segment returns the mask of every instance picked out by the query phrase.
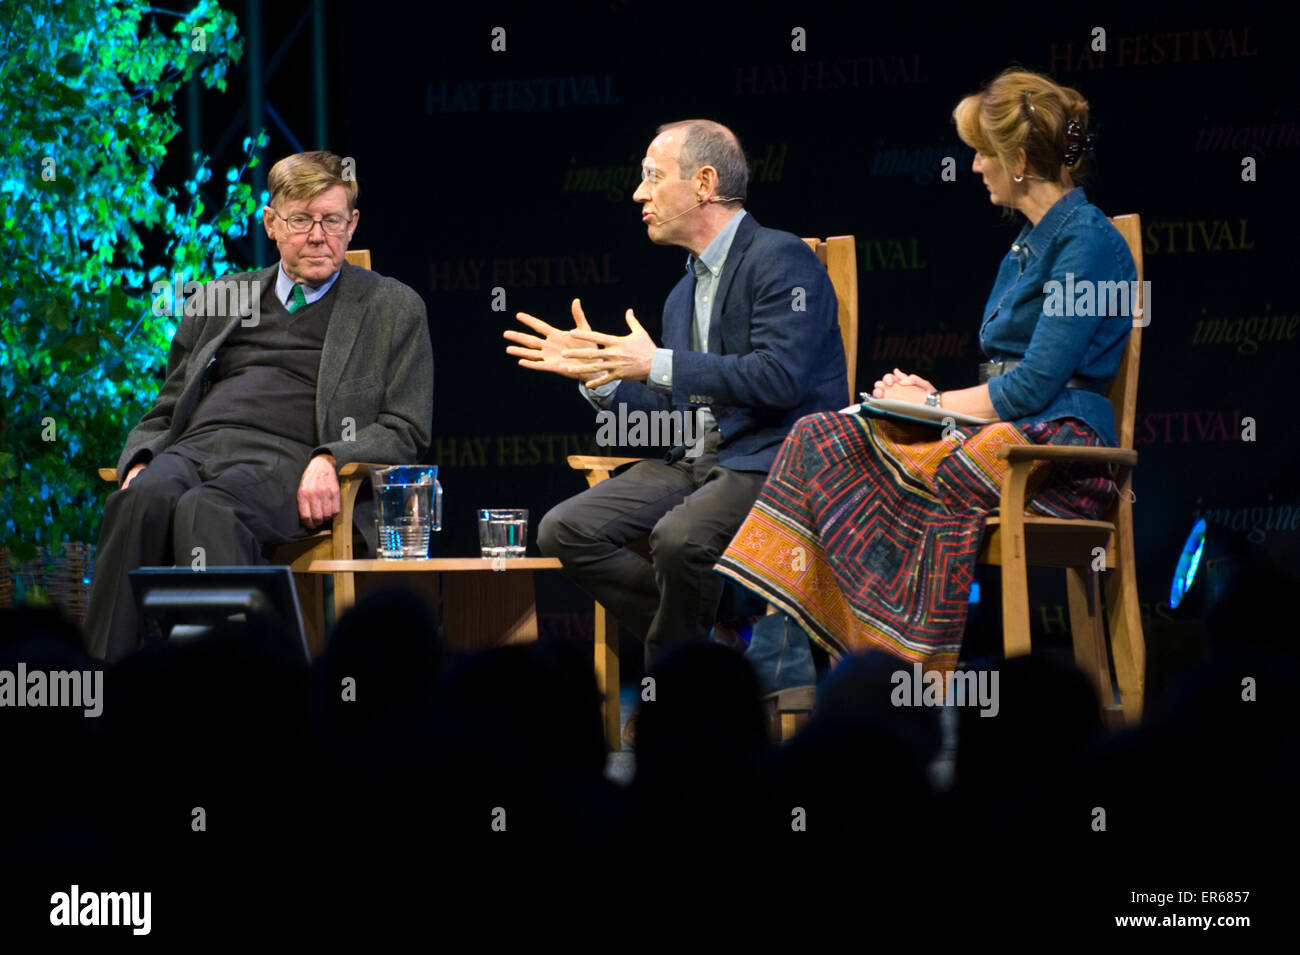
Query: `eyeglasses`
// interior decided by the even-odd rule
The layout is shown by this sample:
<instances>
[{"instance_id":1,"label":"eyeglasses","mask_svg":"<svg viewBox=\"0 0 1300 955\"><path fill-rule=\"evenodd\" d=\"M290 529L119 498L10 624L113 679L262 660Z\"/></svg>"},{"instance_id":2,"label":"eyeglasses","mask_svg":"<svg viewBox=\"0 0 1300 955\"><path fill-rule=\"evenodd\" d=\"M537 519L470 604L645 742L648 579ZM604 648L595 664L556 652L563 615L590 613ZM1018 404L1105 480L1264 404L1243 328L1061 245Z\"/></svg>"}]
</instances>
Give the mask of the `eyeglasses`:
<instances>
[{"instance_id":1,"label":"eyeglasses","mask_svg":"<svg viewBox=\"0 0 1300 955\"><path fill-rule=\"evenodd\" d=\"M334 214L322 217L314 217L303 214L297 214L286 217L276 211L272 210L277 217L285 221L290 232L296 234L303 234L310 233L318 221L321 225L323 230L327 235L341 235L345 233L355 213L350 213L346 215Z\"/></svg>"},{"instance_id":2,"label":"eyeglasses","mask_svg":"<svg viewBox=\"0 0 1300 955\"><path fill-rule=\"evenodd\" d=\"M648 159L643 161L642 166L642 181L647 182L653 187L668 177L658 168L653 160Z\"/></svg>"}]
</instances>

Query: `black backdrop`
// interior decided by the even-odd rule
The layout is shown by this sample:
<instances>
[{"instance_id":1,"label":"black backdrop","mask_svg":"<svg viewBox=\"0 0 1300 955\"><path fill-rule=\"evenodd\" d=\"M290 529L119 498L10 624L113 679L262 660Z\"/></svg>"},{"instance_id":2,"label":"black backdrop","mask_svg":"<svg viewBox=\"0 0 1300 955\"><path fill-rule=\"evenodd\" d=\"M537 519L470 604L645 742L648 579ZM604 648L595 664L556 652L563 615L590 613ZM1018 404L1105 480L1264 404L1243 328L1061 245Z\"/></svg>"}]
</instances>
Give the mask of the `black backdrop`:
<instances>
[{"instance_id":1,"label":"black backdrop","mask_svg":"<svg viewBox=\"0 0 1300 955\"><path fill-rule=\"evenodd\" d=\"M1297 456L1285 395L1295 367L1300 323L1285 222L1300 135L1285 28L1248 10L1182 4L1173 11L1104 16L1091 11L986 8L987 17L811 7L700 9L616 2L519 11L500 4L333 9L329 27L334 151L355 158L363 215L353 246L373 249L375 269L412 285L427 302L436 364L433 462L441 465L447 505L434 554L470 554L476 545L473 509L484 506L527 506L535 524L548 507L584 486L563 456L592 446L595 418L571 382L517 368L500 337L518 309L565 323L571 297L580 296L596 328L621 333L627 306L657 336L663 298L681 273L685 252L651 245L631 199L645 147L659 122L701 115L726 123L739 134L753 166L748 209L761 223L805 235L855 234L860 268L859 385L896 365L923 373L943 389L974 383L979 315L997 265L1020 225L990 205L949 117L956 102L1012 63L1047 72L1089 98L1098 144L1086 191L1107 214L1141 213L1151 299L1140 381L1136 520L1140 591L1151 621L1163 621L1171 574L1184 537L1198 515L1221 537L1233 533L1254 555L1295 566L1300 529ZM544 633L590 633L590 603L557 574L539 582ZM1049 641L1064 641L1063 591L1053 583L1032 590L1035 622ZM956 182L938 176L944 156L956 158ZM806 52L792 51L793 28L806 29ZM495 26L505 28L505 52L491 50ZM1106 53L1091 50L1097 26L1105 29ZM1243 181L1244 158L1255 159L1257 181ZM1245 417L1255 419L1255 441L1241 439ZM492 310L496 287L504 288L505 312Z\"/></svg>"}]
</instances>

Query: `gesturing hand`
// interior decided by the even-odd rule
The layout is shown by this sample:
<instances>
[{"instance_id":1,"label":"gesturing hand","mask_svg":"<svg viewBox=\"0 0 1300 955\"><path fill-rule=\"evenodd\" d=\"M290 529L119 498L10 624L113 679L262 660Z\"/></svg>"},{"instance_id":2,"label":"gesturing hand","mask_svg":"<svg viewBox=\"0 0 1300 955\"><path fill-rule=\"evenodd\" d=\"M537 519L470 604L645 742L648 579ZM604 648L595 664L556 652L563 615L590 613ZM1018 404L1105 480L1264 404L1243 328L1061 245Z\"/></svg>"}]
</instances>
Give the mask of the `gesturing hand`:
<instances>
[{"instance_id":1,"label":"gesturing hand","mask_svg":"<svg viewBox=\"0 0 1300 955\"><path fill-rule=\"evenodd\" d=\"M337 476L337 461L331 454L320 454L313 457L303 473L297 495L297 500L301 523L308 528L315 528L331 518L340 511L340 492Z\"/></svg>"},{"instance_id":2,"label":"gesturing hand","mask_svg":"<svg viewBox=\"0 0 1300 955\"><path fill-rule=\"evenodd\" d=\"M572 347L563 351L563 357L580 361L577 371L581 374L595 374L587 380L587 387L594 388L611 381L620 380L645 381L649 376L652 362L657 346L636 319L633 310L629 308L624 316L630 332L624 336L614 336L588 330L574 332L572 337L598 347Z\"/></svg>"},{"instance_id":3,"label":"gesturing hand","mask_svg":"<svg viewBox=\"0 0 1300 955\"><path fill-rule=\"evenodd\" d=\"M518 344L506 348L507 354L519 358L518 365L531 369L556 373L571 378L584 378L590 375L579 372L579 368L585 364L581 361L564 356L565 349L582 348L586 343L577 337L578 332L591 331L579 299L574 298L571 305L575 328L568 331L556 328L533 316L522 312L517 313L516 318L538 334L532 335L514 330L503 331L503 337Z\"/></svg>"}]
</instances>

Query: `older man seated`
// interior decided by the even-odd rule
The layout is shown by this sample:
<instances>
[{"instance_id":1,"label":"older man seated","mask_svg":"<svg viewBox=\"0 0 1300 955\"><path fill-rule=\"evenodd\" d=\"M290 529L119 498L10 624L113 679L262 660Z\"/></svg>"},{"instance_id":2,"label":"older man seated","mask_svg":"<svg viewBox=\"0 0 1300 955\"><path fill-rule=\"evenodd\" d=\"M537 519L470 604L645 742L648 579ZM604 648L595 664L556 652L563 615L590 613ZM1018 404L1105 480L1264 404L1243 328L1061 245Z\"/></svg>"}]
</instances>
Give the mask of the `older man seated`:
<instances>
[{"instance_id":1,"label":"older man seated","mask_svg":"<svg viewBox=\"0 0 1300 955\"><path fill-rule=\"evenodd\" d=\"M266 549L317 530L340 510L337 469L352 461L413 462L427 449L431 436L433 358L425 308L419 295L401 282L346 264L345 253L359 222L358 186L337 155L309 151L282 159L270 169L263 226L279 248L280 261L265 270L230 275L203 288L191 299L170 346L166 379L154 406L130 433L117 466L122 486L107 499L86 623L88 652L111 661L127 655L139 646L138 621L128 573L141 565L191 564L200 554L208 566L263 564ZM358 505L354 525L369 552L375 552L373 501ZM211 302L221 314L204 314Z\"/></svg>"}]
</instances>

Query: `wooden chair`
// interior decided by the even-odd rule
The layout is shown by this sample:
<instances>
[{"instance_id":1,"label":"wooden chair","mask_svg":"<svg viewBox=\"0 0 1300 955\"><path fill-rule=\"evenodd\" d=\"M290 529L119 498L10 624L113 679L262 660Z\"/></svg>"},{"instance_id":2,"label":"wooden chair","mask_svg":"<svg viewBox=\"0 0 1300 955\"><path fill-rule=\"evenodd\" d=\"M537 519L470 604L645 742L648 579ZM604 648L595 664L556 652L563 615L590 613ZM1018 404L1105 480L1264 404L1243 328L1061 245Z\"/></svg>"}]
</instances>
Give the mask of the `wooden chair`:
<instances>
[{"instance_id":1,"label":"wooden chair","mask_svg":"<svg viewBox=\"0 0 1300 955\"><path fill-rule=\"evenodd\" d=\"M340 511L332 520L330 530L323 529L309 536L280 546L271 555L271 563L288 565L292 569L302 611L309 649L315 658L323 651L326 628L323 576L306 572L312 561L318 559L350 560L354 557L352 528L354 507L357 495L369 475L371 464L355 462L340 467L338 476L340 487ZM332 574L335 593L344 595L347 606L354 602L354 578L352 573ZM346 260L355 267L371 269L371 255L368 249L346 251ZM97 472L100 479L117 484L118 476L116 468L99 468Z\"/></svg>"},{"instance_id":2,"label":"wooden chair","mask_svg":"<svg viewBox=\"0 0 1300 955\"><path fill-rule=\"evenodd\" d=\"M828 270L838 300L838 320L848 368L848 403L856 400L855 386L858 332L858 292L855 237L851 235L804 239ZM598 687L603 695L602 720L607 743L615 752L621 748L619 686L618 625L613 613L597 602L595 606L595 631L594 654ZM640 458L584 455L571 455L566 459L570 467L583 473L590 488L609 478L615 468L641 460Z\"/></svg>"},{"instance_id":3,"label":"wooden chair","mask_svg":"<svg viewBox=\"0 0 1300 955\"><path fill-rule=\"evenodd\" d=\"M1139 723L1143 707L1145 655L1135 571L1131 471L1139 457L1133 447L1142 328L1134 326L1108 395L1114 407L1119 444L1117 448L1032 445L1003 447L999 452L1010 468L1001 492L999 514L989 518L979 561L1002 567L1004 650L1008 657L1030 652L1030 625L1027 580L1028 565L1060 567L1065 569L1072 638L1076 663L1096 686L1105 719L1110 726ZM1025 514L1024 504L1030 470L1034 462L1109 464L1119 493L1108 520L1095 521L1048 518ZM1138 290L1144 277L1140 217L1134 213L1110 219L1128 245L1137 269ZM1107 572L1104 591L1111 646L1121 703L1114 703L1102 608L1101 573L1093 569L1102 553ZM1134 316L1145 305L1139 291Z\"/></svg>"}]
</instances>

